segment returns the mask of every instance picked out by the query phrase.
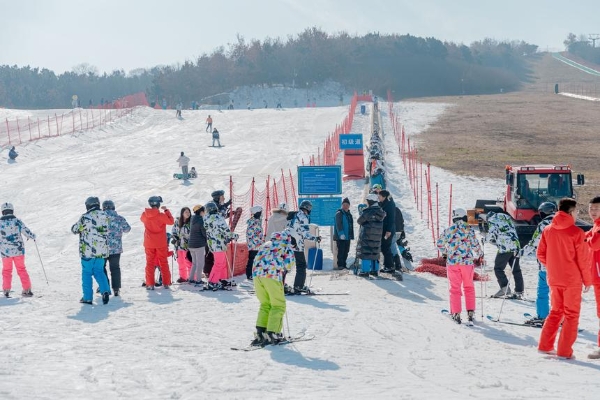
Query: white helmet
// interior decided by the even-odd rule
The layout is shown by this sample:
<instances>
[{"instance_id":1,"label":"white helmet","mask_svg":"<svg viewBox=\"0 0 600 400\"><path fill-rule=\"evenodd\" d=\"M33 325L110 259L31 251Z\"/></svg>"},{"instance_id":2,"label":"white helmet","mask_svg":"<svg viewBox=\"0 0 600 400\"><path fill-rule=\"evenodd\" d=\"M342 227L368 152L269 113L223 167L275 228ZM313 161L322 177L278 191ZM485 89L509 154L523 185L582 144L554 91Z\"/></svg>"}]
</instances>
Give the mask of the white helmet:
<instances>
[{"instance_id":1,"label":"white helmet","mask_svg":"<svg viewBox=\"0 0 600 400\"><path fill-rule=\"evenodd\" d=\"M264 211L263 210L262 207L263 206L257 205L250 208L250 213L253 214Z\"/></svg>"},{"instance_id":2,"label":"white helmet","mask_svg":"<svg viewBox=\"0 0 600 400\"><path fill-rule=\"evenodd\" d=\"M465 209L461 208L457 208L453 210L452 220L455 221L467 217L467 213Z\"/></svg>"},{"instance_id":3,"label":"white helmet","mask_svg":"<svg viewBox=\"0 0 600 400\"><path fill-rule=\"evenodd\" d=\"M2 212L7 211L9 211L13 212L14 210L14 208L12 204L7 202L2 204L1 209Z\"/></svg>"},{"instance_id":4,"label":"white helmet","mask_svg":"<svg viewBox=\"0 0 600 400\"><path fill-rule=\"evenodd\" d=\"M378 202L379 200L378 195L373 193L367 195L366 200L368 202Z\"/></svg>"}]
</instances>

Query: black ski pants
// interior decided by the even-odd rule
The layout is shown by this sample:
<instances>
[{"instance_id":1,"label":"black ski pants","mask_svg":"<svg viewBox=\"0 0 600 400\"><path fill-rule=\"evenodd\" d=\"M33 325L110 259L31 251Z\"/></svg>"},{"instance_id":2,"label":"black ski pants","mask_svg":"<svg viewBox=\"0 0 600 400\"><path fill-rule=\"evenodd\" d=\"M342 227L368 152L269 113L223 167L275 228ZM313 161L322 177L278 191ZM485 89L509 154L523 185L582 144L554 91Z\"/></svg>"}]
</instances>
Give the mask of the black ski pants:
<instances>
[{"instance_id":1,"label":"black ski pants","mask_svg":"<svg viewBox=\"0 0 600 400\"><path fill-rule=\"evenodd\" d=\"M249 250L248 255L248 261L246 267L246 276L249 280L250 279L252 278L252 274L253 264L255 258L258 252L257 250Z\"/></svg>"},{"instance_id":2,"label":"black ski pants","mask_svg":"<svg viewBox=\"0 0 600 400\"><path fill-rule=\"evenodd\" d=\"M391 247L393 241L394 235L390 235L386 240L384 235L382 236L381 243L381 252L384 256L384 269L394 270L394 262Z\"/></svg>"},{"instance_id":3,"label":"black ski pants","mask_svg":"<svg viewBox=\"0 0 600 400\"><path fill-rule=\"evenodd\" d=\"M508 285L508 279L504 271L508 264L512 269L512 274L514 278L515 292L524 292L524 283L519 261L519 257L516 257L513 252L502 253L498 252L495 259L494 268L495 275L501 288L502 288Z\"/></svg>"},{"instance_id":4,"label":"black ski pants","mask_svg":"<svg viewBox=\"0 0 600 400\"><path fill-rule=\"evenodd\" d=\"M121 276L120 263L120 259L121 253L117 254L111 254L106 260L105 258L104 271L113 290L119 290L121 287ZM110 278L109 278L106 267L107 264L109 264L110 274Z\"/></svg>"},{"instance_id":5,"label":"black ski pants","mask_svg":"<svg viewBox=\"0 0 600 400\"><path fill-rule=\"evenodd\" d=\"M350 240L338 240L336 241L337 245L337 268L339 269L343 269L347 267L346 264L349 251L350 247Z\"/></svg>"},{"instance_id":6,"label":"black ski pants","mask_svg":"<svg viewBox=\"0 0 600 400\"><path fill-rule=\"evenodd\" d=\"M306 276L306 270L307 266L304 251L294 251L294 253L296 264L296 273L294 283L294 288L302 288L305 286Z\"/></svg>"}]
</instances>

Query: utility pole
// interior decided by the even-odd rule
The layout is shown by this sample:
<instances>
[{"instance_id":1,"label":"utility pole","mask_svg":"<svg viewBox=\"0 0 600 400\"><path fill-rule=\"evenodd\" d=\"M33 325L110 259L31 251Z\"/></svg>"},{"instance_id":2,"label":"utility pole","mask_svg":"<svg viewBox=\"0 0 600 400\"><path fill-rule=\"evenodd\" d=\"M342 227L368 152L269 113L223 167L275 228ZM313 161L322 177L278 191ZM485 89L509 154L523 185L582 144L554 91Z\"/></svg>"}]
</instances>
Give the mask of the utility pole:
<instances>
[{"instance_id":1,"label":"utility pole","mask_svg":"<svg viewBox=\"0 0 600 400\"><path fill-rule=\"evenodd\" d=\"M595 42L596 40L600 40L600 34L589 34L589 40L592 41L592 47L595 48Z\"/></svg>"}]
</instances>

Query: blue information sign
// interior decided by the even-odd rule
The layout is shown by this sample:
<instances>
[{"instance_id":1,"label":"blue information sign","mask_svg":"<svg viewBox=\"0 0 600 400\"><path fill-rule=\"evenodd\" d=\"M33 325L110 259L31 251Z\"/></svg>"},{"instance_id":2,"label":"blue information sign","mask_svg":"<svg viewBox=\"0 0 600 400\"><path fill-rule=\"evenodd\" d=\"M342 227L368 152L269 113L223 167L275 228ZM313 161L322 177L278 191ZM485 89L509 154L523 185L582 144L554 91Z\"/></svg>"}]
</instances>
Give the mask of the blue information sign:
<instances>
[{"instance_id":1,"label":"blue information sign","mask_svg":"<svg viewBox=\"0 0 600 400\"><path fill-rule=\"evenodd\" d=\"M339 134L340 144L340 150L352 150L363 149L363 134Z\"/></svg>"},{"instance_id":2,"label":"blue information sign","mask_svg":"<svg viewBox=\"0 0 600 400\"><path fill-rule=\"evenodd\" d=\"M312 204L312 209L309 218L311 223L321 226L334 226L334 219L336 211L341 208L342 201L342 197L323 197L321 198L298 198L298 205L304 200L309 200Z\"/></svg>"},{"instance_id":3,"label":"blue information sign","mask_svg":"<svg viewBox=\"0 0 600 400\"><path fill-rule=\"evenodd\" d=\"M338 195L342 194L342 183L341 166L337 165L338 166L298 166L298 195Z\"/></svg>"}]
</instances>

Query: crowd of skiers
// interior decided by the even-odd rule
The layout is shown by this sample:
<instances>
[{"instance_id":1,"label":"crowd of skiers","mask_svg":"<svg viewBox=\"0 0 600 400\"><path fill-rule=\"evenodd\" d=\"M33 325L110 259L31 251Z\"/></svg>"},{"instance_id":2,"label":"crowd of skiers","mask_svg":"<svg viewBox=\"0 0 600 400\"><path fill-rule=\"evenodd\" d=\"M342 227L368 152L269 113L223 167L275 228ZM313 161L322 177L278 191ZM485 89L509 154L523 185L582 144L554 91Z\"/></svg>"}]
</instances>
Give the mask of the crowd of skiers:
<instances>
[{"instance_id":1,"label":"crowd of skiers","mask_svg":"<svg viewBox=\"0 0 600 400\"><path fill-rule=\"evenodd\" d=\"M597 316L600 320L600 222L600 195L590 200L588 212L595 225L587 233L575 225L577 220L577 201L570 198L562 198L557 205L551 202L542 203L538 209L541 219L529 243L521 248L514 224L506 214L490 212L481 216L486 234L483 240L493 244L498 248L494 263L494 270L500 289L491 297L498 297L522 299L524 287L519 261L520 257L536 255L539 267L536 305L537 315L525 323L530 325L542 327L538 348L540 352L568 359L574 358L572 347L577 337L582 295L593 286L596 300ZM468 320L473 322L475 309L475 291L473 283L474 265L482 262L483 251L473 229L467 222L466 210L458 208L453 211L452 225L445 229L438 240L437 245L446 260L450 299L450 314L456 322L461 323L461 297L464 292ZM511 291L508 279L504 271L508 264L511 268L515 290ZM596 350L587 356L592 359L600 359L600 330Z\"/></svg>"}]
</instances>

